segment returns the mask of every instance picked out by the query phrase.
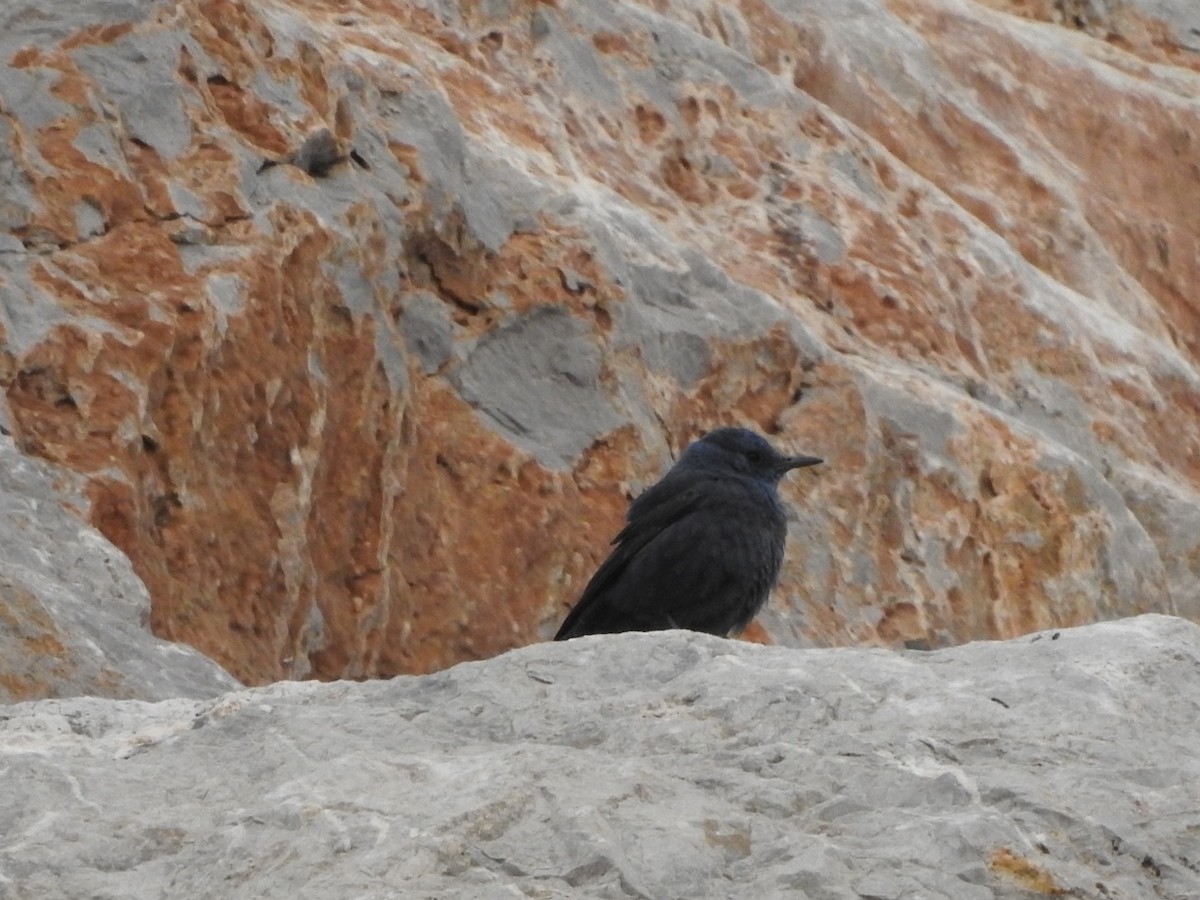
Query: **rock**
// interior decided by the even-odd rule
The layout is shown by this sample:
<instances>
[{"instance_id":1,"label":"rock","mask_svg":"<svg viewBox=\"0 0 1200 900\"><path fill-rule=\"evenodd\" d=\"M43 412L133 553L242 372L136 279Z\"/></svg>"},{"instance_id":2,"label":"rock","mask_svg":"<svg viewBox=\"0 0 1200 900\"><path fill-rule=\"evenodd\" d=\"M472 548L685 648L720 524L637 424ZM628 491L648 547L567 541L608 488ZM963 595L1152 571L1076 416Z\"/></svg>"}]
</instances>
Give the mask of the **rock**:
<instances>
[{"instance_id":1,"label":"rock","mask_svg":"<svg viewBox=\"0 0 1200 900\"><path fill-rule=\"evenodd\" d=\"M16 2L0 11L0 224L0 419L23 451L81 476L87 519L128 558L150 593L153 633L200 648L245 682L422 673L550 636L606 551L627 503L702 429L747 423L829 463L787 487L795 512L782 588L750 637L793 645L860 643L933 647L1151 611L1198 617L1195 521L1200 517L1200 307L1200 201L1195 4L1184 0L925 0L733 5L719 2L404 5L366 12L307 1Z\"/></svg>"},{"instance_id":2,"label":"rock","mask_svg":"<svg viewBox=\"0 0 1200 900\"><path fill-rule=\"evenodd\" d=\"M303 144L289 160L290 164L294 165L313 177L324 177L334 165L346 158L340 154L334 135L328 128L322 128L306 138Z\"/></svg>"},{"instance_id":3,"label":"rock","mask_svg":"<svg viewBox=\"0 0 1200 900\"><path fill-rule=\"evenodd\" d=\"M72 480L46 464L18 453L10 437L0 437L0 702L80 695L153 701L176 697L209 697L242 686L211 661L190 647L160 640L149 634L150 599L125 556L98 532L67 510L85 505L83 497L69 486Z\"/></svg>"},{"instance_id":4,"label":"rock","mask_svg":"<svg viewBox=\"0 0 1200 900\"><path fill-rule=\"evenodd\" d=\"M587 327L564 310L549 307L535 311L487 334L460 364L453 380L462 397L510 441L528 452L544 467L570 469L572 463L588 447L624 423L600 383L601 355L599 346L589 338Z\"/></svg>"},{"instance_id":5,"label":"rock","mask_svg":"<svg viewBox=\"0 0 1200 900\"><path fill-rule=\"evenodd\" d=\"M531 647L433 675L367 683L283 683L204 701L46 701L9 706L0 716L6 788L0 800L0 869L8 897L310 897L806 897L811 898L920 897L924 900L990 900L1039 896L1195 898L1200 892L1195 833L1200 829L1200 628L1179 618L1144 617L932 652L766 648L682 632L597 637Z\"/></svg>"}]
</instances>

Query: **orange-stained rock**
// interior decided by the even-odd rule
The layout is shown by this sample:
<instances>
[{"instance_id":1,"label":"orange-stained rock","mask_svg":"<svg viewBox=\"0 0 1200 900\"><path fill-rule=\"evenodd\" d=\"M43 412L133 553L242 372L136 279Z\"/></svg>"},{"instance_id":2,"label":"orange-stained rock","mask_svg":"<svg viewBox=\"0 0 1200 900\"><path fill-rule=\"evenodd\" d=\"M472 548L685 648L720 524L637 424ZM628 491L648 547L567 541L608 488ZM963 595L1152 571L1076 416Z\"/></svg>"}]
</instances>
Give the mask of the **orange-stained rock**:
<instances>
[{"instance_id":1,"label":"orange-stained rock","mask_svg":"<svg viewBox=\"0 0 1200 900\"><path fill-rule=\"evenodd\" d=\"M77 515L82 499L75 488L81 479L62 475L42 461L19 452L10 436L0 436L0 703L82 695L155 701L183 696L209 697L241 686L214 663L190 647L157 639L145 629L150 610L150 597L125 556Z\"/></svg>"},{"instance_id":2,"label":"orange-stained rock","mask_svg":"<svg viewBox=\"0 0 1200 900\"><path fill-rule=\"evenodd\" d=\"M1086 4L880 0L855 5L502 3L428 9L401 2L192 0L105 12L62 1L0 13L0 168L7 184L0 206L0 417L22 447L83 477L93 524L128 556L150 592L154 633L197 646L242 679L367 677L430 670L548 637L606 552L628 502L697 433L726 421L749 424L828 462L787 482L795 515L781 590L748 637L779 642L932 646L1154 610L1200 617L1200 58L1190 46L1186 3Z\"/></svg>"}]
</instances>

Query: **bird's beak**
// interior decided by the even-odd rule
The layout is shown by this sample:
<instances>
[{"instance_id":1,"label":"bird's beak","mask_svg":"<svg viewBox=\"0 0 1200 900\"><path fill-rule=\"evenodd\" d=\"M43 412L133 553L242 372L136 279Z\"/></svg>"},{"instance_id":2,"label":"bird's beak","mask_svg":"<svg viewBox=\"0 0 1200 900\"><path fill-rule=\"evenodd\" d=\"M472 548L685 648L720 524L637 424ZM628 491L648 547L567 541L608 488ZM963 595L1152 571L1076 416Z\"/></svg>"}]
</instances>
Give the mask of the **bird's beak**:
<instances>
[{"instance_id":1,"label":"bird's beak","mask_svg":"<svg viewBox=\"0 0 1200 900\"><path fill-rule=\"evenodd\" d=\"M784 459L782 467L783 472L789 471L793 469L807 467L825 462L822 458L802 455L788 457Z\"/></svg>"}]
</instances>

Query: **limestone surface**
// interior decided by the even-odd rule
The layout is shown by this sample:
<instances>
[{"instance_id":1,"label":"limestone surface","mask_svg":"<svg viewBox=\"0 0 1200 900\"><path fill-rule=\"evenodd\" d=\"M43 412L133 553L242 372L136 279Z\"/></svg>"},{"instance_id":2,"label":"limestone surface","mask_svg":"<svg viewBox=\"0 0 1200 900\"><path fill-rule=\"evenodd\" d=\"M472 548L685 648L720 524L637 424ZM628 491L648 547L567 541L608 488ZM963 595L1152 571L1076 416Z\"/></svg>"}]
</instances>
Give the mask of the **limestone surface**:
<instances>
[{"instance_id":1,"label":"limestone surface","mask_svg":"<svg viewBox=\"0 0 1200 900\"><path fill-rule=\"evenodd\" d=\"M180 697L211 697L242 685L193 648L155 638L148 629L150 598L124 555L82 518L86 502L77 489L77 478L18 452L10 437L0 436L0 703L76 695L157 700Z\"/></svg>"},{"instance_id":2,"label":"limestone surface","mask_svg":"<svg viewBox=\"0 0 1200 900\"><path fill-rule=\"evenodd\" d=\"M814 900L1018 900L1049 895L1102 900L1191 900L1200 895L1200 627L1175 617L1143 617L937 651L767 648L683 632L595 637L534 646L432 675L363 683L282 683L203 701L136 702L77 699L17 704L0 712L0 894L13 900L207 898L645 898L793 897Z\"/></svg>"},{"instance_id":3,"label":"limestone surface","mask_svg":"<svg viewBox=\"0 0 1200 900\"><path fill-rule=\"evenodd\" d=\"M829 460L786 487L796 511L780 590L750 637L786 644L946 645L1153 611L1200 620L1200 98L1197 5L1189 0L743 0L412 2L408 0L7 0L0 10L0 422L21 449L82 477L83 515L129 559L150 594L153 633L198 647L247 683L299 677L356 678L429 671L549 637L604 555L629 499L703 429L736 422L770 432L781 446Z\"/></svg>"}]
</instances>

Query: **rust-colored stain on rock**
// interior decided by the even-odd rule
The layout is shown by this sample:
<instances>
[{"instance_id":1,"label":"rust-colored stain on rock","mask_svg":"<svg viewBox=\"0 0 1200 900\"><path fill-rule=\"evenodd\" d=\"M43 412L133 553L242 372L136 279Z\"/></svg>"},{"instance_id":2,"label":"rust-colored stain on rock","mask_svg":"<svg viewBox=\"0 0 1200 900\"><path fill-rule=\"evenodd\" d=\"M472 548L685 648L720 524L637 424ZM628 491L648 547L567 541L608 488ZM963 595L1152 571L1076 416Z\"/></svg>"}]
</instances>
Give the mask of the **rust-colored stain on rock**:
<instances>
[{"instance_id":1,"label":"rust-colored stain on rock","mask_svg":"<svg viewBox=\"0 0 1200 900\"><path fill-rule=\"evenodd\" d=\"M1061 887L1052 874L1028 859L1015 853L1010 848L1004 847L993 852L987 862L990 870L1015 883L1022 889L1038 895L1049 896L1061 896L1067 893L1066 889Z\"/></svg>"},{"instance_id":2,"label":"rust-colored stain on rock","mask_svg":"<svg viewBox=\"0 0 1200 900\"><path fill-rule=\"evenodd\" d=\"M0 578L0 644L6 664L0 672L0 695L14 702L57 696L60 686L69 681L75 673L75 665L63 642L52 617L32 593L4 578Z\"/></svg>"}]
</instances>

